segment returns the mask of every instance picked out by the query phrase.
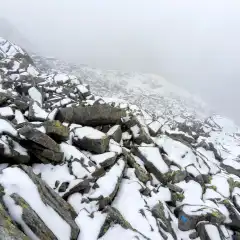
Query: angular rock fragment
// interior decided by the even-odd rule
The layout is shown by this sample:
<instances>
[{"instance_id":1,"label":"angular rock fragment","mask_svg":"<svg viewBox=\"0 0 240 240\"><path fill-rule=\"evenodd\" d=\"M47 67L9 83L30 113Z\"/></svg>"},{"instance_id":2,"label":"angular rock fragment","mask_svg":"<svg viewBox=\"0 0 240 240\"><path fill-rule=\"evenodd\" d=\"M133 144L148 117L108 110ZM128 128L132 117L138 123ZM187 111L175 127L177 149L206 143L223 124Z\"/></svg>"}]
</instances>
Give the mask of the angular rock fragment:
<instances>
[{"instance_id":1,"label":"angular rock fragment","mask_svg":"<svg viewBox=\"0 0 240 240\"><path fill-rule=\"evenodd\" d=\"M89 199L92 200L99 200L99 205L100 209L102 209L110 203L113 199L116 194L120 184L123 174L125 167L125 162L121 159L119 159L111 168L108 172L106 172L104 176L100 177L96 182L96 189L94 189L92 193L89 195Z\"/></svg>"},{"instance_id":2,"label":"angular rock fragment","mask_svg":"<svg viewBox=\"0 0 240 240\"><path fill-rule=\"evenodd\" d=\"M45 121L47 118L48 117L48 113L38 105L40 104L36 102L30 102L28 115L28 119L31 121Z\"/></svg>"},{"instance_id":3,"label":"angular rock fragment","mask_svg":"<svg viewBox=\"0 0 240 240\"><path fill-rule=\"evenodd\" d=\"M124 123L130 130L132 134L134 141L138 144L144 143L149 144L153 143L153 142L148 132L148 131L147 127L141 124L137 118L138 117L132 116L131 118L129 117L124 118Z\"/></svg>"},{"instance_id":4,"label":"angular rock fragment","mask_svg":"<svg viewBox=\"0 0 240 240\"><path fill-rule=\"evenodd\" d=\"M197 226L197 231L199 236L201 240L203 239L210 240L222 240L226 239L218 226L210 223L208 222L200 222Z\"/></svg>"},{"instance_id":5,"label":"angular rock fragment","mask_svg":"<svg viewBox=\"0 0 240 240\"><path fill-rule=\"evenodd\" d=\"M160 181L164 183L166 183L167 179L167 175L166 175L170 170L167 164L163 160L159 150L157 147L137 147L134 152L144 163L149 172L153 173L156 178Z\"/></svg>"},{"instance_id":6,"label":"angular rock fragment","mask_svg":"<svg viewBox=\"0 0 240 240\"><path fill-rule=\"evenodd\" d=\"M107 152L105 153L91 156L90 159L94 162L99 166L103 167L104 168L108 167L114 164L117 158L117 154L114 152Z\"/></svg>"},{"instance_id":7,"label":"angular rock fragment","mask_svg":"<svg viewBox=\"0 0 240 240\"><path fill-rule=\"evenodd\" d=\"M122 137L122 132L121 127L120 125L116 125L109 129L108 133L107 131L107 135L110 136L108 137L119 143L121 141Z\"/></svg>"},{"instance_id":8,"label":"angular rock fragment","mask_svg":"<svg viewBox=\"0 0 240 240\"><path fill-rule=\"evenodd\" d=\"M228 173L233 174L239 177L240 177L240 162L229 159L226 159L228 160L224 160L221 164L221 168L222 166Z\"/></svg>"},{"instance_id":9,"label":"angular rock fragment","mask_svg":"<svg viewBox=\"0 0 240 240\"><path fill-rule=\"evenodd\" d=\"M144 167L143 168L140 164L139 165L136 161L133 155L127 152L128 151L123 151L125 158L126 159L129 166L135 169L135 173L137 178L142 182L145 183L150 180L150 176L148 172L146 171Z\"/></svg>"},{"instance_id":10,"label":"angular rock fragment","mask_svg":"<svg viewBox=\"0 0 240 240\"><path fill-rule=\"evenodd\" d=\"M109 144L109 139L107 135L93 128L89 127L84 127L82 128L78 128L74 130L74 134L73 139L74 144L78 146L81 149L87 150L93 152L98 153L100 154L105 152L106 151Z\"/></svg>"}]
</instances>

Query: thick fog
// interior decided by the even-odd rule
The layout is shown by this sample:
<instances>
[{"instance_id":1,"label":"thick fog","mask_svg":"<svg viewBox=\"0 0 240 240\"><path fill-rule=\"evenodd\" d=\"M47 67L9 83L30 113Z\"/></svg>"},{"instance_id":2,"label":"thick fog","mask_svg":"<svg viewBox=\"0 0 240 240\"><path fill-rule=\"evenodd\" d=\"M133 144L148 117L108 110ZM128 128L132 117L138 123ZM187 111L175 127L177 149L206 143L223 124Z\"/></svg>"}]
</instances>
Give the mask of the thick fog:
<instances>
[{"instance_id":1,"label":"thick fog","mask_svg":"<svg viewBox=\"0 0 240 240\"><path fill-rule=\"evenodd\" d=\"M22 35L34 50L46 56L54 56L69 61L107 69L120 69L126 71L134 71L156 73L200 96L219 112L233 118L240 124L240 113L239 109L240 95L240 2L228 0L202 0L176 1L170 0L144 1L138 0L118 1L44 0L39 1L29 0L0 0L0 17L10 22Z\"/></svg>"}]
</instances>

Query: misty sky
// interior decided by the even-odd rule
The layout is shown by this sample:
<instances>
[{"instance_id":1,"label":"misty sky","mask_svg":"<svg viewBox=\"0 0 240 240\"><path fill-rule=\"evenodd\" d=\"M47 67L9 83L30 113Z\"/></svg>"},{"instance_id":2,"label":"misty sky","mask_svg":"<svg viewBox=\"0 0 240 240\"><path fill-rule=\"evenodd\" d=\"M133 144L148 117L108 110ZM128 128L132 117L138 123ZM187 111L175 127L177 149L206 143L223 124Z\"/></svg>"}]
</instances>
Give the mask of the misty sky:
<instances>
[{"instance_id":1,"label":"misty sky","mask_svg":"<svg viewBox=\"0 0 240 240\"><path fill-rule=\"evenodd\" d=\"M0 0L1 9L0 17L9 20L33 45L38 52L46 56L54 56L69 61L107 69L120 69L126 71L136 71L160 74L170 81L186 88L191 92L198 94L214 108L221 113L233 118L240 124L240 112L238 108L240 101L240 1L224 0L159 0L155 1L127 0L98 1L88 0Z\"/></svg>"}]
</instances>

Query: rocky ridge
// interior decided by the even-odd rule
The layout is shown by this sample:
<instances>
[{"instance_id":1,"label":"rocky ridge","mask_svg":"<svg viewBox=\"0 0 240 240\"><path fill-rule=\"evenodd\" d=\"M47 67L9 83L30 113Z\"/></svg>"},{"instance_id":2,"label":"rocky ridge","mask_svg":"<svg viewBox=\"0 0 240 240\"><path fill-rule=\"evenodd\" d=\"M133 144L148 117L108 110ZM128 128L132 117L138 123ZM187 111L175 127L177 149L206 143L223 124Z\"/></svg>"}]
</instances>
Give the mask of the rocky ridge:
<instances>
[{"instance_id":1,"label":"rocky ridge","mask_svg":"<svg viewBox=\"0 0 240 240\"><path fill-rule=\"evenodd\" d=\"M0 37L0 153L1 157L0 170L0 239L82 240L109 239L217 239L240 239L240 129L230 121L219 116L213 116L203 119L180 114L172 122L167 115L155 116L125 101L109 99L92 94L88 85L80 78L73 75L61 73L43 72L38 69L29 55L21 48Z\"/></svg>"}]
</instances>

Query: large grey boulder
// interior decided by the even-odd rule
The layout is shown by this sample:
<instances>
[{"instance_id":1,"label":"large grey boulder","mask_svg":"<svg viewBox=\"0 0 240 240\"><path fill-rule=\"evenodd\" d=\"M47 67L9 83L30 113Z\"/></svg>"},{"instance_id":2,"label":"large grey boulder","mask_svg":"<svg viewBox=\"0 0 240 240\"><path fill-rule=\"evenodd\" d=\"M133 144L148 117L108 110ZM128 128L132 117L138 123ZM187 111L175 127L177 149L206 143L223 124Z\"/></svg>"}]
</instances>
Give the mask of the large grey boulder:
<instances>
[{"instance_id":1,"label":"large grey boulder","mask_svg":"<svg viewBox=\"0 0 240 240\"><path fill-rule=\"evenodd\" d=\"M58 142L59 141L64 141L68 140L69 136L69 128L63 125L62 124L60 121L47 121L43 123L43 127L44 126L46 130L46 134L50 136L53 139Z\"/></svg>"},{"instance_id":2,"label":"large grey boulder","mask_svg":"<svg viewBox=\"0 0 240 240\"><path fill-rule=\"evenodd\" d=\"M55 119L60 121L63 122L75 123L88 126L96 126L103 125L120 123L121 122L121 118L126 116L126 112L124 110L117 108L109 106L111 105L103 104L94 104L96 105L89 106L69 107L60 109L57 114L56 113Z\"/></svg>"},{"instance_id":3,"label":"large grey boulder","mask_svg":"<svg viewBox=\"0 0 240 240\"><path fill-rule=\"evenodd\" d=\"M105 134L102 132L90 127L84 127L82 128L76 128L73 132L74 134L73 139L73 143L81 149L87 150L92 152L100 154L105 152L107 150L109 143L109 137Z\"/></svg>"},{"instance_id":4,"label":"large grey boulder","mask_svg":"<svg viewBox=\"0 0 240 240\"><path fill-rule=\"evenodd\" d=\"M58 144L51 138L47 135L43 133L38 130L28 126L27 126L18 130L20 135L21 135L25 138L20 142L22 142L24 146L28 149L30 153L38 158L41 162L46 163L54 163L52 164L60 163L63 159L63 154L64 153L60 152L60 148Z\"/></svg>"},{"instance_id":5,"label":"large grey boulder","mask_svg":"<svg viewBox=\"0 0 240 240\"><path fill-rule=\"evenodd\" d=\"M226 218L219 210L202 205L193 205L185 204L180 207L175 209L175 212L178 217L178 228L183 231L187 231L193 229L195 229L198 222L204 221L208 221L211 223L216 224L220 224L224 222Z\"/></svg>"}]
</instances>

